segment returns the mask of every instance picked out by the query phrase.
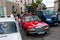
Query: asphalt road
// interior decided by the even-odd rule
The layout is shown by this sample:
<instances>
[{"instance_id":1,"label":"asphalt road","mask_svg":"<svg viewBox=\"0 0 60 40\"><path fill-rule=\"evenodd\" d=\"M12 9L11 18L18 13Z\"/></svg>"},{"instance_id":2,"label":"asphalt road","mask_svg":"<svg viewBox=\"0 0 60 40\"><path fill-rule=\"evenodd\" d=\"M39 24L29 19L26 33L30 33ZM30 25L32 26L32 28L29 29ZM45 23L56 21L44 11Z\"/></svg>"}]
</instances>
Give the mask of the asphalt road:
<instances>
[{"instance_id":1,"label":"asphalt road","mask_svg":"<svg viewBox=\"0 0 60 40\"><path fill-rule=\"evenodd\" d=\"M23 29L21 29L21 33L22 37L23 40L60 40L60 25L58 26L51 27L50 32L50 34L46 34L45 36L43 35L44 36L41 35L37 35L39 36L35 35L27 36L26 35Z\"/></svg>"}]
</instances>

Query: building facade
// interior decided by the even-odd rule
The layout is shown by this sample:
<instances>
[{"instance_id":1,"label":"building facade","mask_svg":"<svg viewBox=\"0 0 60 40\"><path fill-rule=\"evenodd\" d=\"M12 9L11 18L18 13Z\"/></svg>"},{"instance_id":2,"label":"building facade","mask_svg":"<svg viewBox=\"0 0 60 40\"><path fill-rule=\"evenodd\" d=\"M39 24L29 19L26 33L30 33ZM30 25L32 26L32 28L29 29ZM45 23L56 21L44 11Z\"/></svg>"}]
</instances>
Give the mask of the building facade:
<instances>
[{"instance_id":1,"label":"building facade","mask_svg":"<svg viewBox=\"0 0 60 40\"><path fill-rule=\"evenodd\" d=\"M29 5L33 2L37 2L34 0L20 0L20 5L19 3L20 7L20 11L23 12L25 12L26 8L25 10L27 4L28 5Z\"/></svg>"},{"instance_id":2,"label":"building facade","mask_svg":"<svg viewBox=\"0 0 60 40\"><path fill-rule=\"evenodd\" d=\"M54 10L57 11L58 11L58 0L55 0L54 5Z\"/></svg>"},{"instance_id":3,"label":"building facade","mask_svg":"<svg viewBox=\"0 0 60 40\"><path fill-rule=\"evenodd\" d=\"M20 11L19 6L19 0L6 0L5 2L6 10L7 14L5 15L9 15L13 13L13 14L17 14L20 13L19 9Z\"/></svg>"},{"instance_id":4,"label":"building facade","mask_svg":"<svg viewBox=\"0 0 60 40\"><path fill-rule=\"evenodd\" d=\"M47 10L51 10L54 11L54 7L47 7Z\"/></svg>"},{"instance_id":5,"label":"building facade","mask_svg":"<svg viewBox=\"0 0 60 40\"><path fill-rule=\"evenodd\" d=\"M19 0L0 0L0 15L8 16L9 15L13 13L14 12L16 14L20 12L19 9Z\"/></svg>"},{"instance_id":6,"label":"building facade","mask_svg":"<svg viewBox=\"0 0 60 40\"><path fill-rule=\"evenodd\" d=\"M17 13L25 12L25 6L31 4L32 2L35 2L35 0L0 0L0 11L2 9L3 12L0 12L0 14L3 14L7 16L7 15L10 15L11 13L17 14ZM4 8L2 9L2 8ZM4 10L3 9L4 9Z\"/></svg>"}]
</instances>

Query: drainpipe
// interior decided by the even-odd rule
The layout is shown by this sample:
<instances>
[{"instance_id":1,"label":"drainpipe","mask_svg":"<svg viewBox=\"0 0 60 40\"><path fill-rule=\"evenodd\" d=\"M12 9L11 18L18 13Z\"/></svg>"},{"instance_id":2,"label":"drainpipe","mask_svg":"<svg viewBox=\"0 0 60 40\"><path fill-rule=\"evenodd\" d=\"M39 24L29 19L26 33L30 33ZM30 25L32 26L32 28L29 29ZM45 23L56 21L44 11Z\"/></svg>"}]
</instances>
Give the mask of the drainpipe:
<instances>
[{"instance_id":1,"label":"drainpipe","mask_svg":"<svg viewBox=\"0 0 60 40\"><path fill-rule=\"evenodd\" d=\"M4 16L7 17L6 5L6 0L3 0L3 4L4 10Z\"/></svg>"}]
</instances>

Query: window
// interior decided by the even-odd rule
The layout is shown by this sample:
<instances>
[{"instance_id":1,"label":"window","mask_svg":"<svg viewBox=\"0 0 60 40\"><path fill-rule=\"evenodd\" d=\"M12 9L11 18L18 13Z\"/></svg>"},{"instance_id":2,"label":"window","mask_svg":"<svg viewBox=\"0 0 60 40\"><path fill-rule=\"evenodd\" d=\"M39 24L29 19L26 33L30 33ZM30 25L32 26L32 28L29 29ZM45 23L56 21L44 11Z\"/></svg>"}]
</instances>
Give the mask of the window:
<instances>
[{"instance_id":1,"label":"window","mask_svg":"<svg viewBox=\"0 0 60 40\"><path fill-rule=\"evenodd\" d=\"M21 9L22 11L22 6Z\"/></svg>"},{"instance_id":2,"label":"window","mask_svg":"<svg viewBox=\"0 0 60 40\"><path fill-rule=\"evenodd\" d=\"M28 6L29 4L29 0L28 1Z\"/></svg>"},{"instance_id":3,"label":"window","mask_svg":"<svg viewBox=\"0 0 60 40\"><path fill-rule=\"evenodd\" d=\"M34 1L32 0L32 4Z\"/></svg>"},{"instance_id":4,"label":"window","mask_svg":"<svg viewBox=\"0 0 60 40\"><path fill-rule=\"evenodd\" d=\"M40 20L38 16L27 16L22 19L27 22L32 21L39 21Z\"/></svg>"},{"instance_id":5,"label":"window","mask_svg":"<svg viewBox=\"0 0 60 40\"><path fill-rule=\"evenodd\" d=\"M54 11L42 11L42 12L44 16L48 16L48 17L56 14L55 13Z\"/></svg>"},{"instance_id":6,"label":"window","mask_svg":"<svg viewBox=\"0 0 60 40\"><path fill-rule=\"evenodd\" d=\"M24 0L24 1L26 5L26 0Z\"/></svg>"},{"instance_id":7,"label":"window","mask_svg":"<svg viewBox=\"0 0 60 40\"><path fill-rule=\"evenodd\" d=\"M16 7L14 6L12 6L12 12L16 12Z\"/></svg>"},{"instance_id":8,"label":"window","mask_svg":"<svg viewBox=\"0 0 60 40\"><path fill-rule=\"evenodd\" d=\"M13 33L17 32L17 28L15 22L0 22L0 34L6 34Z\"/></svg>"},{"instance_id":9,"label":"window","mask_svg":"<svg viewBox=\"0 0 60 40\"><path fill-rule=\"evenodd\" d=\"M21 4L22 2L22 0L21 0Z\"/></svg>"},{"instance_id":10,"label":"window","mask_svg":"<svg viewBox=\"0 0 60 40\"><path fill-rule=\"evenodd\" d=\"M30 5L30 3L27 4Z\"/></svg>"},{"instance_id":11,"label":"window","mask_svg":"<svg viewBox=\"0 0 60 40\"><path fill-rule=\"evenodd\" d=\"M26 5L26 2L25 3Z\"/></svg>"},{"instance_id":12,"label":"window","mask_svg":"<svg viewBox=\"0 0 60 40\"><path fill-rule=\"evenodd\" d=\"M20 8L21 10L22 13L22 7Z\"/></svg>"}]
</instances>

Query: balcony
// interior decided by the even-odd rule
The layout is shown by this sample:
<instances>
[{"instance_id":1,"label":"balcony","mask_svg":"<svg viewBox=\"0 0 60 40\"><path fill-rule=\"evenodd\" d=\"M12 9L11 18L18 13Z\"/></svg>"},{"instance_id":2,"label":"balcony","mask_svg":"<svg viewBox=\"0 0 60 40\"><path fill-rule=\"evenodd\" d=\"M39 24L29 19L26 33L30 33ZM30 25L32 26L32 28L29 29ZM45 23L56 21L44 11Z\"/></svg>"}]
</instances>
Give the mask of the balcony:
<instances>
[{"instance_id":1,"label":"balcony","mask_svg":"<svg viewBox=\"0 0 60 40\"><path fill-rule=\"evenodd\" d=\"M16 2L16 0L7 0L5 1L12 2Z\"/></svg>"},{"instance_id":2,"label":"balcony","mask_svg":"<svg viewBox=\"0 0 60 40\"><path fill-rule=\"evenodd\" d=\"M5 0L6 2L13 3L17 3L18 5L19 1L20 0Z\"/></svg>"}]
</instances>

